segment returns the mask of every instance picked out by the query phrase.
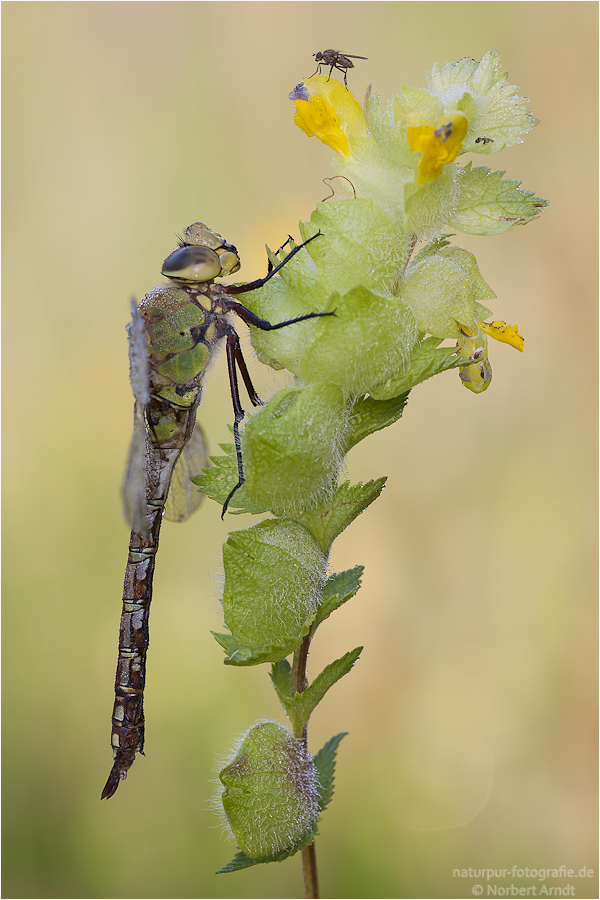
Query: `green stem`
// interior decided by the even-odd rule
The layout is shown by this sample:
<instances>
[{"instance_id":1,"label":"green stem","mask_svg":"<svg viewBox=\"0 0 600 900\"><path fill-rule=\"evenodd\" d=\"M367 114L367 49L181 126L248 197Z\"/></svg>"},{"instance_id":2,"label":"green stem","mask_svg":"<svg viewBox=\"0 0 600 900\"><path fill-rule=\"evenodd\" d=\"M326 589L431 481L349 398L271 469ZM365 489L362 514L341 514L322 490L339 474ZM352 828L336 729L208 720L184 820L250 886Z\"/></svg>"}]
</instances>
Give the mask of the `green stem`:
<instances>
[{"instance_id":1,"label":"green stem","mask_svg":"<svg viewBox=\"0 0 600 900\"><path fill-rule=\"evenodd\" d=\"M319 892L315 842L302 850L302 863L304 891L305 898L320 898Z\"/></svg>"},{"instance_id":2,"label":"green stem","mask_svg":"<svg viewBox=\"0 0 600 900\"><path fill-rule=\"evenodd\" d=\"M291 677L292 696L296 693L303 693L307 686L306 668L310 644L312 638L312 634L310 631L294 653ZM299 729L297 725L294 725L294 731L295 737L302 740L307 748L307 725Z\"/></svg>"},{"instance_id":3,"label":"green stem","mask_svg":"<svg viewBox=\"0 0 600 900\"><path fill-rule=\"evenodd\" d=\"M312 900L319 897L318 875L316 857L316 850L314 840L311 845L301 851L304 892L306 900ZM301 693L306 689L307 684L306 669L312 633L310 631L294 654L292 672L292 694ZM295 737L301 740L306 748L308 741L308 727L306 723L303 727L294 726Z\"/></svg>"}]
</instances>

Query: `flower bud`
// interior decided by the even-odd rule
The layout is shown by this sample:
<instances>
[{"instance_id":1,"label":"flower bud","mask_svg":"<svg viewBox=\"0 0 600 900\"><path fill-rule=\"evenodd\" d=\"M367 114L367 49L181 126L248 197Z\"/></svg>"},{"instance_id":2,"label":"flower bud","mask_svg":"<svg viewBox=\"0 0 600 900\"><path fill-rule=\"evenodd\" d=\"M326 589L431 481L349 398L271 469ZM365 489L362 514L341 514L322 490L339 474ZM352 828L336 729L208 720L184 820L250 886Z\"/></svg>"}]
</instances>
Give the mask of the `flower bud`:
<instances>
[{"instance_id":1,"label":"flower bud","mask_svg":"<svg viewBox=\"0 0 600 900\"><path fill-rule=\"evenodd\" d=\"M232 762L221 771L219 777L225 788L221 798L227 820L240 849L251 859L267 861L293 848L305 838L310 838L319 815L317 772L313 760L301 741L294 738L286 728L274 722L265 721L255 724L245 736Z\"/></svg>"},{"instance_id":2,"label":"flower bud","mask_svg":"<svg viewBox=\"0 0 600 900\"><path fill-rule=\"evenodd\" d=\"M243 444L246 480L245 488L250 500L279 514L289 514L314 505L324 493L332 490L341 463L343 442L348 425L348 410L342 394L335 386L327 384L314 384L303 388L297 387L284 388L262 409L252 417L245 429Z\"/></svg>"},{"instance_id":3,"label":"flower bud","mask_svg":"<svg viewBox=\"0 0 600 900\"><path fill-rule=\"evenodd\" d=\"M291 520L266 520L248 529L231 533L223 549L223 556L226 579L223 598L224 620L234 637L252 647L281 647L286 649L282 656L288 655L299 645L317 608L325 578L326 560L316 541L302 525Z\"/></svg>"}]
</instances>

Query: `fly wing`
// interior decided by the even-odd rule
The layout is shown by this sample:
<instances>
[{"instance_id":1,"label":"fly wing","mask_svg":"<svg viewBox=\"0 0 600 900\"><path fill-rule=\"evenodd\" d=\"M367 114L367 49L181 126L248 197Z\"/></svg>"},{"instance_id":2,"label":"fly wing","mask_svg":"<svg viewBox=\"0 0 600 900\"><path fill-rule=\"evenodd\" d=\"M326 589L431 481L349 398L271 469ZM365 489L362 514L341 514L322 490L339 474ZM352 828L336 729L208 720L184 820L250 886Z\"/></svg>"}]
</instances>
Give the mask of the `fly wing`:
<instances>
[{"instance_id":1,"label":"fly wing","mask_svg":"<svg viewBox=\"0 0 600 900\"><path fill-rule=\"evenodd\" d=\"M175 466L165 507L165 518L170 521L181 522L187 519L199 506L205 497L191 481L190 477L198 475L208 464L208 457L204 433L200 425L197 422L190 438L186 444Z\"/></svg>"},{"instance_id":2,"label":"fly wing","mask_svg":"<svg viewBox=\"0 0 600 900\"><path fill-rule=\"evenodd\" d=\"M127 327L129 348L130 380L135 400L134 409L134 427L122 489L123 508L126 520L135 531L143 535L147 535L147 472L150 450L145 421L145 409L149 401L150 387L150 369L148 355L148 340L144 321L133 299L131 299L132 320Z\"/></svg>"}]
</instances>

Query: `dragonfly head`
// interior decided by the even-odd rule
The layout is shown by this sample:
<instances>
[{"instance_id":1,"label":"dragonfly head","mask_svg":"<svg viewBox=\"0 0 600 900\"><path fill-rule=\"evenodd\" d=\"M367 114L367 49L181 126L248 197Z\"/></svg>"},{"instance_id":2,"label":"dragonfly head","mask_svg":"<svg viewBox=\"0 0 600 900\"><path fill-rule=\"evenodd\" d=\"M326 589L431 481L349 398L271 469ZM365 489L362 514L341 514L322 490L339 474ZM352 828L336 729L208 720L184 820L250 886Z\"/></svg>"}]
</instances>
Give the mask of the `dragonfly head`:
<instances>
[{"instance_id":1,"label":"dragonfly head","mask_svg":"<svg viewBox=\"0 0 600 900\"><path fill-rule=\"evenodd\" d=\"M234 245L227 242L217 233L208 228L205 224L198 222L187 227L179 247L168 256L163 265L161 273L173 280L189 284L208 282L218 277L222 277L238 272L241 264L237 249Z\"/></svg>"}]
</instances>

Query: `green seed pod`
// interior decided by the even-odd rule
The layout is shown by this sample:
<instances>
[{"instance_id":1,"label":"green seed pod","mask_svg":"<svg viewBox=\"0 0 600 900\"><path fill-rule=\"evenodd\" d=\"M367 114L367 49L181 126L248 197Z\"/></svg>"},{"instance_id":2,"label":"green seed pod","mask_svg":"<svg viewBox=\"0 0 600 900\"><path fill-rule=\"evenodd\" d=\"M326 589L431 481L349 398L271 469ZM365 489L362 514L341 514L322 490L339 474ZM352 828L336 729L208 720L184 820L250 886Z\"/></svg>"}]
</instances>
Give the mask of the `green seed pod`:
<instances>
[{"instance_id":1,"label":"green seed pod","mask_svg":"<svg viewBox=\"0 0 600 900\"><path fill-rule=\"evenodd\" d=\"M302 509L315 505L325 493L333 489L343 456L343 444L348 424L348 409L340 390L329 384L314 384L304 387L289 387L282 390L261 410L251 418L245 430L243 445L246 474L245 488L250 499L280 515L293 514Z\"/></svg>"},{"instance_id":2,"label":"green seed pod","mask_svg":"<svg viewBox=\"0 0 600 900\"><path fill-rule=\"evenodd\" d=\"M297 647L306 633L319 602L326 572L326 559L312 535L300 524L291 520L266 520L248 529L231 533L223 549L225 584L223 600L224 620L234 637L252 647L280 647L285 649L284 657Z\"/></svg>"},{"instance_id":3,"label":"green seed pod","mask_svg":"<svg viewBox=\"0 0 600 900\"><path fill-rule=\"evenodd\" d=\"M240 849L251 859L268 861L293 848L311 835L319 814L317 773L312 758L302 743L293 737L287 729L277 723L264 721L254 725L245 736L232 762L221 771L219 777L225 788L221 800L228 823Z\"/></svg>"}]
</instances>

